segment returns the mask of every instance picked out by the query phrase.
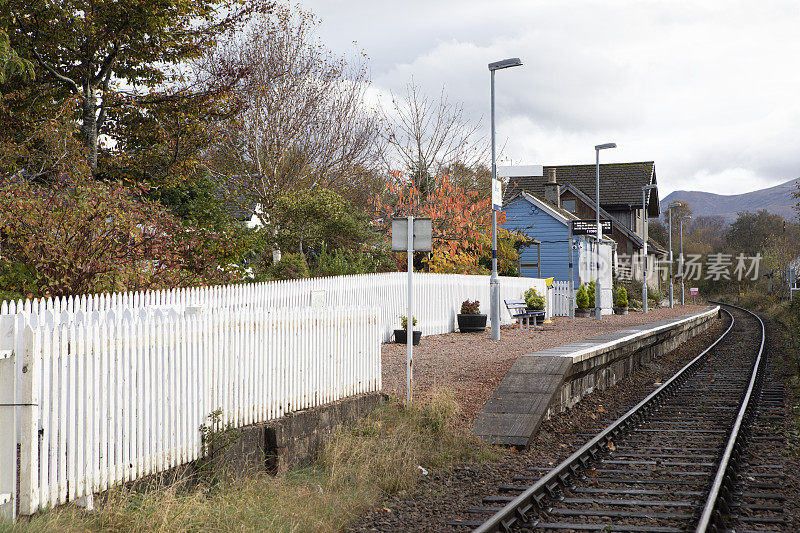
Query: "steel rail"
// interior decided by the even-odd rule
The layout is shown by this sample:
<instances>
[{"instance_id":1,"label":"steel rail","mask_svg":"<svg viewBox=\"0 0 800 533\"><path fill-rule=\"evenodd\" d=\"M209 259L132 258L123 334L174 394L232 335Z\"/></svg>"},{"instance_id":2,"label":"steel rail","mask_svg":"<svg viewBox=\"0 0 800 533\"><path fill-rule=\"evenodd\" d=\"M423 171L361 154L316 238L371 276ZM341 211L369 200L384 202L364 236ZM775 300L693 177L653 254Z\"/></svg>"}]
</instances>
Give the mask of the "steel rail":
<instances>
[{"instance_id":1,"label":"steel rail","mask_svg":"<svg viewBox=\"0 0 800 533\"><path fill-rule=\"evenodd\" d=\"M554 496L555 490L560 486L566 486L568 479L591 461L607 444L654 408L660 406L691 374L700 364L708 352L726 337L735 324L735 319L731 313L724 309L719 309L730 316L731 322L729 326L714 342L657 389L562 462L473 531L477 533L510 532L517 522L526 522L530 511L541 506L542 502L547 495Z\"/></svg>"},{"instance_id":2,"label":"steel rail","mask_svg":"<svg viewBox=\"0 0 800 533\"><path fill-rule=\"evenodd\" d=\"M758 320L761 327L761 342L750 381L742 402L723 454L720 460L716 475L695 532L718 531L722 518L719 507L723 507L723 512L729 513L727 500L730 496L731 484L734 478L733 471L737 466L738 458L749 424L745 424L745 419L751 419L756 402L750 402L763 376L762 369L765 358L762 357L765 344L765 325L759 316L749 310L730 304L725 305L747 312Z\"/></svg>"}]
</instances>

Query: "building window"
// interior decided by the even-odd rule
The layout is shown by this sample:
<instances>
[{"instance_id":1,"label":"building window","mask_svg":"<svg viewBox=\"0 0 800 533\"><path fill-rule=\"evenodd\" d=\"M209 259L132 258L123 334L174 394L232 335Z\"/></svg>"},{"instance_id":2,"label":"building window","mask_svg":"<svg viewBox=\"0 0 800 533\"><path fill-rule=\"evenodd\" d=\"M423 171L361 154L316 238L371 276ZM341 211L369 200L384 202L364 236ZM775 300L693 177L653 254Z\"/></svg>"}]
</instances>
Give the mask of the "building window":
<instances>
[{"instance_id":1,"label":"building window","mask_svg":"<svg viewBox=\"0 0 800 533\"><path fill-rule=\"evenodd\" d=\"M576 213L576 201L573 199L566 199L562 201L562 207L567 211L574 214Z\"/></svg>"}]
</instances>

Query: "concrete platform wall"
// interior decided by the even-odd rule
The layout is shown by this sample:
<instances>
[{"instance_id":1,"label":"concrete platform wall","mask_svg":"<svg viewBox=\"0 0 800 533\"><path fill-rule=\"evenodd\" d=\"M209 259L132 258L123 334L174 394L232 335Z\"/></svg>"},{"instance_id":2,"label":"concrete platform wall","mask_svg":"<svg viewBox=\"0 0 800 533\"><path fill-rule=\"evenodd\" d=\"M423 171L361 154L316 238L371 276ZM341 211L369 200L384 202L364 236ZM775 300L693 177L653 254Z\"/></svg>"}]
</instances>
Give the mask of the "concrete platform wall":
<instances>
[{"instance_id":1,"label":"concrete platform wall","mask_svg":"<svg viewBox=\"0 0 800 533\"><path fill-rule=\"evenodd\" d=\"M546 414L546 418L569 409L579 402L584 396L598 390L603 390L630 376L635 369L673 350L687 340L701 333L710 327L716 314L712 312L694 318L688 321L663 330L626 341L606 350L601 350L578 362L573 361L570 369L565 376L557 399L550 404Z\"/></svg>"},{"instance_id":2,"label":"concrete platform wall","mask_svg":"<svg viewBox=\"0 0 800 533\"><path fill-rule=\"evenodd\" d=\"M290 414L275 421L243 427L235 430L235 437L213 461L213 469L227 477L237 478L257 472L264 471L273 474L283 474L290 468L313 462L317 457L329 435L338 428L354 423L368 414L385 400L385 395L378 393L371 393L347 398L334 403Z\"/></svg>"},{"instance_id":3,"label":"concrete platform wall","mask_svg":"<svg viewBox=\"0 0 800 533\"><path fill-rule=\"evenodd\" d=\"M493 444L527 447L543 421L572 407L590 392L604 389L627 377L638 367L672 350L685 341L710 327L720 308L715 306L690 315L629 328L530 354L520 356L492 394L474 423L474 433Z\"/></svg>"}]
</instances>

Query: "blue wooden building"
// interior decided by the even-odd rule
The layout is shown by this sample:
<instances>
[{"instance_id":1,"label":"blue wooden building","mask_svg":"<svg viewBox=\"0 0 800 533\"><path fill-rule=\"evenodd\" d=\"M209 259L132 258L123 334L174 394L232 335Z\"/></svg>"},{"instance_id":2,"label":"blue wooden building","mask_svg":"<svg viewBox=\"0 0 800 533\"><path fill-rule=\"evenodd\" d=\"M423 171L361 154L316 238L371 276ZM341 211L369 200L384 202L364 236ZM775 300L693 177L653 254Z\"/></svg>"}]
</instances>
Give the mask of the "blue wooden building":
<instances>
[{"instance_id":1,"label":"blue wooden building","mask_svg":"<svg viewBox=\"0 0 800 533\"><path fill-rule=\"evenodd\" d=\"M556 281L569 281L569 246L570 224L572 220L578 220L577 216L534 195L524 191L519 191L504 202L504 209L506 220L502 227L510 231L520 232L537 242L520 250L520 272L522 276L543 278L554 277ZM573 283L575 288L595 278L595 262L590 259L594 256L593 248L595 244L589 239L581 236L574 238L573 259ZM602 256L601 285L604 289L603 299L604 307L610 307L610 303L606 306L606 300L610 301L611 269L614 259L614 241L604 235L601 251Z\"/></svg>"}]
</instances>

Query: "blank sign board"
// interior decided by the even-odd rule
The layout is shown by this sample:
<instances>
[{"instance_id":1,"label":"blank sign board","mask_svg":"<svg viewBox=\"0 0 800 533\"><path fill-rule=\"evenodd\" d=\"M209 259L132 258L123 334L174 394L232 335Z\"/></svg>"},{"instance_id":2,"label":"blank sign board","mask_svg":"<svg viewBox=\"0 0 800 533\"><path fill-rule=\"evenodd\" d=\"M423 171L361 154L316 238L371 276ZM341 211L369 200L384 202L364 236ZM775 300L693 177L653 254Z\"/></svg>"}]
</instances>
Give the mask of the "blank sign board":
<instances>
[{"instance_id":1,"label":"blank sign board","mask_svg":"<svg viewBox=\"0 0 800 533\"><path fill-rule=\"evenodd\" d=\"M432 218L415 218L413 222L413 247L414 251L431 251L432 243ZM408 218L392 218L392 251L408 251Z\"/></svg>"},{"instance_id":2,"label":"blank sign board","mask_svg":"<svg viewBox=\"0 0 800 533\"><path fill-rule=\"evenodd\" d=\"M512 166L497 166L497 176L501 178L526 177L543 177L543 165L514 165Z\"/></svg>"}]
</instances>

